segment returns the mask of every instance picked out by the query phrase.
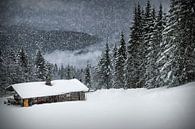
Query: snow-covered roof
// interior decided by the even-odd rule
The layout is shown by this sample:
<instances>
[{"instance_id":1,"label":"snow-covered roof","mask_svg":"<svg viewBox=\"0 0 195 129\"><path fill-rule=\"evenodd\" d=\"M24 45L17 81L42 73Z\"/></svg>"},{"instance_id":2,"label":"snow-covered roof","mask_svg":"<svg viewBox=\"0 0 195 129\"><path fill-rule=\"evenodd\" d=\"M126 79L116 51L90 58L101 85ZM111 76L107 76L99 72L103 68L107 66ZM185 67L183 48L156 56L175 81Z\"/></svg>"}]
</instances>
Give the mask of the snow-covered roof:
<instances>
[{"instance_id":1,"label":"snow-covered roof","mask_svg":"<svg viewBox=\"0 0 195 129\"><path fill-rule=\"evenodd\" d=\"M50 96L62 94L73 92L82 91L88 91L88 88L82 83L79 80L75 79L71 79L69 80L55 80L51 81L52 86L45 85L45 82L35 82L21 83L12 85L13 89L18 93L21 98L30 98L37 97Z\"/></svg>"}]
</instances>

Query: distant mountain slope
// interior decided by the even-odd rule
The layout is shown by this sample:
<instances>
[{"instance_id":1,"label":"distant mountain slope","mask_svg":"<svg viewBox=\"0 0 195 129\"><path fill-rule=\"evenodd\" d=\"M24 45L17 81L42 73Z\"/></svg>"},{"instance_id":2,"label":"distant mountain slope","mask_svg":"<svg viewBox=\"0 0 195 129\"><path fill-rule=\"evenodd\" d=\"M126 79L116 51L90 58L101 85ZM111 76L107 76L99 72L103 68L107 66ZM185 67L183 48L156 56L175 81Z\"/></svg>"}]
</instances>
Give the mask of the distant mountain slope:
<instances>
[{"instance_id":1,"label":"distant mountain slope","mask_svg":"<svg viewBox=\"0 0 195 129\"><path fill-rule=\"evenodd\" d=\"M42 51L45 52L51 52L55 50L74 50L81 49L86 47L97 43L101 41L98 37L90 35L86 33L78 32L67 31L55 30L50 31L42 30L35 30L35 29L23 26L14 26L4 27L0 26L0 47L6 49L4 50L11 48L9 47L16 49L20 48L22 45L29 53L33 53L38 49L44 50Z\"/></svg>"}]
</instances>

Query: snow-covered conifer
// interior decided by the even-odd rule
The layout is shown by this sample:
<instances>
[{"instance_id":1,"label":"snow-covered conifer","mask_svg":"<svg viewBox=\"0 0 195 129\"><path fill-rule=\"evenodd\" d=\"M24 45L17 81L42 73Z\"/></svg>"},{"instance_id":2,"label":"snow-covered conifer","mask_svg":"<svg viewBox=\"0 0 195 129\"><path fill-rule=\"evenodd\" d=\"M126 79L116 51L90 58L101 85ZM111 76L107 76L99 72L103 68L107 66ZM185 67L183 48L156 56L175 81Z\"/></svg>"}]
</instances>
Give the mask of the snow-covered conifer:
<instances>
[{"instance_id":1,"label":"snow-covered conifer","mask_svg":"<svg viewBox=\"0 0 195 129\"><path fill-rule=\"evenodd\" d=\"M90 65L88 63L87 66L85 70L85 84L90 90L91 88L91 78Z\"/></svg>"},{"instance_id":2,"label":"snow-covered conifer","mask_svg":"<svg viewBox=\"0 0 195 129\"><path fill-rule=\"evenodd\" d=\"M120 38L120 45L118 49L117 55L116 66L116 70L115 68L116 72L116 87L114 88L125 88L125 74L124 70L125 66L125 61L127 57L126 50L126 44L124 39L124 35L122 32Z\"/></svg>"},{"instance_id":3,"label":"snow-covered conifer","mask_svg":"<svg viewBox=\"0 0 195 129\"><path fill-rule=\"evenodd\" d=\"M104 88L108 89L111 88L112 83L111 78L112 80L111 68L111 64L110 55L109 51L110 52L108 44L108 43L107 41L105 51L103 51L100 59L98 63L97 69L97 73L98 87L96 88Z\"/></svg>"},{"instance_id":4,"label":"snow-covered conifer","mask_svg":"<svg viewBox=\"0 0 195 129\"><path fill-rule=\"evenodd\" d=\"M140 83L140 78L144 75L142 74L141 73L142 67L141 67L143 59L142 48L143 50L143 38L142 34L143 32L143 28L142 13L140 5L138 4L137 8L136 6L135 8L133 21L131 29L130 39L127 46L127 59L125 65L125 87L128 88L137 88L142 87Z\"/></svg>"},{"instance_id":5,"label":"snow-covered conifer","mask_svg":"<svg viewBox=\"0 0 195 129\"><path fill-rule=\"evenodd\" d=\"M194 35L194 21L195 23L193 7L194 3L193 1L183 0L184 1L176 0L171 0L171 4L169 12L168 20L167 25L164 32L163 43L165 49L162 53L162 57L161 59L162 65L160 70L161 74L160 78L161 78L163 86L167 85L167 86L171 87L176 86L192 81L194 81L195 75L195 54L194 50L195 46L194 44L195 40Z\"/></svg>"},{"instance_id":6,"label":"snow-covered conifer","mask_svg":"<svg viewBox=\"0 0 195 129\"><path fill-rule=\"evenodd\" d=\"M36 71L36 75L38 80L45 80L46 78L46 73L47 69L46 71L46 65L44 57L42 55L41 51L39 50L36 55L35 63Z\"/></svg>"}]
</instances>

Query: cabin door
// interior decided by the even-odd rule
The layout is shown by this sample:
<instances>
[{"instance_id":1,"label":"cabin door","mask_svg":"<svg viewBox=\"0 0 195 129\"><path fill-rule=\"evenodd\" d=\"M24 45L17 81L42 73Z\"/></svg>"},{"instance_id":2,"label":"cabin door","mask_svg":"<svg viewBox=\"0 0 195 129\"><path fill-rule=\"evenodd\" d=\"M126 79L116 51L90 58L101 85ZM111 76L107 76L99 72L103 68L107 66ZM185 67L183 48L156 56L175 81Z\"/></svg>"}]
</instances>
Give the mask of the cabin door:
<instances>
[{"instance_id":1,"label":"cabin door","mask_svg":"<svg viewBox=\"0 0 195 129\"><path fill-rule=\"evenodd\" d=\"M23 101L24 105L24 107L28 107L29 105L28 99L24 99L24 103Z\"/></svg>"}]
</instances>

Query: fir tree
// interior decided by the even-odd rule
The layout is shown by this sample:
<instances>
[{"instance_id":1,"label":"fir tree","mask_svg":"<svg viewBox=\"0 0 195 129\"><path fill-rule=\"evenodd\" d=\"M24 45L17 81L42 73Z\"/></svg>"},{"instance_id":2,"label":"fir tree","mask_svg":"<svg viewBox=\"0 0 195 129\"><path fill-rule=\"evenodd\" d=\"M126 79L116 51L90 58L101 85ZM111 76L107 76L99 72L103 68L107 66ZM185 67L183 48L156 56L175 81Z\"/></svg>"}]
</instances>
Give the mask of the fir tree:
<instances>
[{"instance_id":1,"label":"fir tree","mask_svg":"<svg viewBox=\"0 0 195 129\"><path fill-rule=\"evenodd\" d=\"M146 70L145 75L145 87L150 88L156 87L155 86L155 81L157 74L156 69L157 71L156 63L156 59L157 53L156 51L157 45L160 46L153 40L154 38L155 29L154 31L156 19L155 10L156 9L153 9L151 13L150 26L149 28L150 30L148 35L150 36L149 39L149 41L145 42L148 48L147 47L146 63L146 67L145 65Z\"/></svg>"},{"instance_id":2,"label":"fir tree","mask_svg":"<svg viewBox=\"0 0 195 129\"><path fill-rule=\"evenodd\" d=\"M42 55L40 50L39 50L36 55L35 63L36 71L36 75L38 80L45 80L46 78L46 66L45 61Z\"/></svg>"},{"instance_id":3,"label":"fir tree","mask_svg":"<svg viewBox=\"0 0 195 129\"><path fill-rule=\"evenodd\" d=\"M115 44L112 52L113 56L112 54L112 87L116 87L117 76L116 78L117 75L116 72L116 68L117 54L118 50L116 44Z\"/></svg>"},{"instance_id":4,"label":"fir tree","mask_svg":"<svg viewBox=\"0 0 195 129\"><path fill-rule=\"evenodd\" d=\"M87 66L85 70L85 84L89 89L90 91L91 87L91 79L90 66L88 63Z\"/></svg>"},{"instance_id":5,"label":"fir tree","mask_svg":"<svg viewBox=\"0 0 195 129\"><path fill-rule=\"evenodd\" d=\"M105 70L106 74L105 75L106 87L107 89L111 88L111 76L112 78L111 69L111 63L109 51L111 51L109 49L108 42L106 45L105 60L105 64L106 70L105 68L106 72Z\"/></svg>"},{"instance_id":6,"label":"fir tree","mask_svg":"<svg viewBox=\"0 0 195 129\"><path fill-rule=\"evenodd\" d=\"M17 59L17 55L15 51L11 49L12 50L9 50L7 54L5 61L6 59L6 63L7 69L6 67L7 74L8 84L13 84L18 83L25 82L24 73L22 72L24 72L19 64Z\"/></svg>"},{"instance_id":7,"label":"fir tree","mask_svg":"<svg viewBox=\"0 0 195 129\"><path fill-rule=\"evenodd\" d=\"M162 52L163 52L165 47L163 43L163 32L165 28L166 24L166 17L167 16L163 15L162 6L160 3L159 11L157 16L154 30L153 35L152 42L153 42L155 46L154 50L155 64L155 78L152 80L155 81L151 83L153 83L153 87L161 87L163 85L162 82L161 77L160 77L161 75L161 71L160 71L162 64L162 60L161 62L162 56Z\"/></svg>"},{"instance_id":8,"label":"fir tree","mask_svg":"<svg viewBox=\"0 0 195 129\"><path fill-rule=\"evenodd\" d=\"M52 69L51 71L52 65L51 64L47 64L46 66L47 70L46 75L46 83L44 84L51 86L52 84L51 85L52 75Z\"/></svg>"},{"instance_id":9,"label":"fir tree","mask_svg":"<svg viewBox=\"0 0 195 129\"><path fill-rule=\"evenodd\" d=\"M80 69L78 73L80 74L78 74L78 78L82 83L84 79L84 77L83 79L84 75L84 69Z\"/></svg>"},{"instance_id":10,"label":"fir tree","mask_svg":"<svg viewBox=\"0 0 195 129\"><path fill-rule=\"evenodd\" d=\"M28 58L26 52L25 52L23 47L22 47L19 52L18 57L18 61L20 65L22 68L26 68L27 70L28 66Z\"/></svg>"},{"instance_id":11,"label":"fir tree","mask_svg":"<svg viewBox=\"0 0 195 129\"><path fill-rule=\"evenodd\" d=\"M109 52L109 48L108 43L106 43L106 47L105 52L103 52L100 60L97 67L97 71L98 85L99 90L100 88L104 88L108 89L111 88L111 83L112 85L111 78L112 77L111 70L111 64Z\"/></svg>"},{"instance_id":12,"label":"fir tree","mask_svg":"<svg viewBox=\"0 0 195 129\"><path fill-rule=\"evenodd\" d=\"M22 47L19 52L18 57L18 63L20 67L22 76L20 77L24 79L23 80L22 82L28 82L30 77L29 78L29 74L30 70L29 71L28 57L23 47Z\"/></svg>"},{"instance_id":13,"label":"fir tree","mask_svg":"<svg viewBox=\"0 0 195 129\"><path fill-rule=\"evenodd\" d=\"M194 63L195 59L194 48L195 47L194 42L194 21L195 23L194 15L193 6L193 1L189 1L185 0L184 1L176 0L172 0L169 12L170 13L168 18L169 18L166 28L165 28L163 41L164 43L165 49L162 54L162 58L161 61L163 65L162 64L161 71L161 77L160 75L161 80L163 80L162 84L171 87L180 85L194 80L195 76L195 67Z\"/></svg>"},{"instance_id":14,"label":"fir tree","mask_svg":"<svg viewBox=\"0 0 195 129\"><path fill-rule=\"evenodd\" d=\"M195 7L195 2L192 0L185 0L183 1L179 1L181 2L180 5L179 22L179 32L180 44L178 45L180 48L180 52L179 52L181 56L180 61L179 59L180 66L179 66L181 70L180 71L180 76L179 78L180 84L184 84L195 80L195 50L194 52L195 44L195 13L194 11Z\"/></svg>"},{"instance_id":15,"label":"fir tree","mask_svg":"<svg viewBox=\"0 0 195 129\"><path fill-rule=\"evenodd\" d=\"M124 73L125 73L124 71L125 61L127 57L126 54L126 44L124 39L124 35L122 32L121 35L120 44L117 55L116 68L116 79L117 77L116 83L116 87L114 88L125 88L125 80Z\"/></svg>"},{"instance_id":16,"label":"fir tree","mask_svg":"<svg viewBox=\"0 0 195 129\"><path fill-rule=\"evenodd\" d=\"M70 65L68 65L66 69L66 79L72 79L71 70Z\"/></svg>"},{"instance_id":17,"label":"fir tree","mask_svg":"<svg viewBox=\"0 0 195 129\"><path fill-rule=\"evenodd\" d=\"M8 82L7 77L7 73L6 69L7 69L5 64L4 62L3 55L3 54L0 50L0 86L4 87L8 85L8 84L7 80Z\"/></svg>"},{"instance_id":18,"label":"fir tree","mask_svg":"<svg viewBox=\"0 0 195 129\"><path fill-rule=\"evenodd\" d=\"M151 71L153 67L152 64L154 64L150 60L150 56L152 56L151 52L152 46L153 45L151 41L152 41L152 37L154 26L154 9L152 12L150 1L148 0L147 3L145 10L145 14L143 16L143 37L142 52L141 58L142 62L140 68L141 69L140 72L141 77L140 78L140 83L141 87L147 87L147 83L149 82L151 77L150 74Z\"/></svg>"},{"instance_id":19,"label":"fir tree","mask_svg":"<svg viewBox=\"0 0 195 129\"><path fill-rule=\"evenodd\" d=\"M61 67L59 70L60 79L64 79L65 77L65 70L62 64Z\"/></svg>"},{"instance_id":20,"label":"fir tree","mask_svg":"<svg viewBox=\"0 0 195 129\"><path fill-rule=\"evenodd\" d=\"M142 14L140 5L138 4L137 8L136 6L135 8L134 15L133 24L131 28L131 32L130 39L128 43L127 50L127 59L125 65L125 84L127 88L137 88L142 87L140 81L142 79L140 79L143 75L142 73L141 75L143 57L142 53L143 45L143 35L142 37L143 27Z\"/></svg>"},{"instance_id":21,"label":"fir tree","mask_svg":"<svg viewBox=\"0 0 195 129\"><path fill-rule=\"evenodd\" d=\"M59 74L59 70L57 64L54 64L52 72L53 74L53 78L55 79L59 79L60 78Z\"/></svg>"}]
</instances>

